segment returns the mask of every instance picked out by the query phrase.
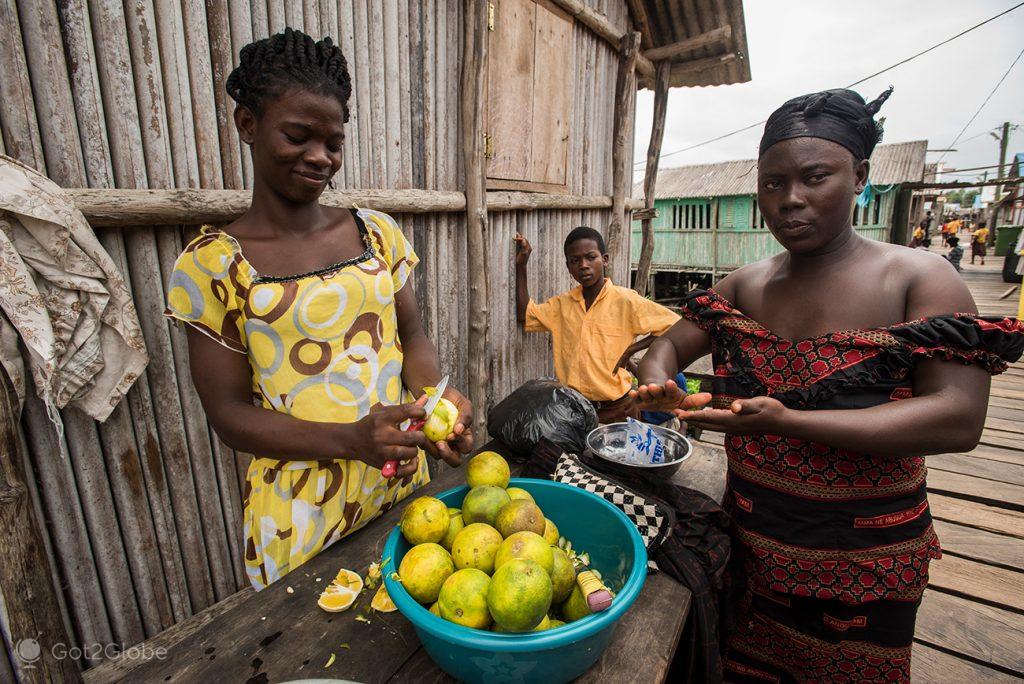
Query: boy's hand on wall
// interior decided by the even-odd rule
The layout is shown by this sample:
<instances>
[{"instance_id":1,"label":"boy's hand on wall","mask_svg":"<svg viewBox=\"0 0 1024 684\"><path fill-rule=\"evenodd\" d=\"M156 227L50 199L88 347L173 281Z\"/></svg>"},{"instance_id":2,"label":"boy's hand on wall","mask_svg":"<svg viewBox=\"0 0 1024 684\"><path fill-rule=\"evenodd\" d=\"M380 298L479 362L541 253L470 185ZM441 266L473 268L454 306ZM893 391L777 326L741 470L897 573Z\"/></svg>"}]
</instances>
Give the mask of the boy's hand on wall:
<instances>
[{"instance_id":1,"label":"boy's hand on wall","mask_svg":"<svg viewBox=\"0 0 1024 684\"><path fill-rule=\"evenodd\" d=\"M529 259L532 252L532 247L527 239L522 234L517 233L513 239L516 245L515 262L516 266L522 267L527 265Z\"/></svg>"}]
</instances>

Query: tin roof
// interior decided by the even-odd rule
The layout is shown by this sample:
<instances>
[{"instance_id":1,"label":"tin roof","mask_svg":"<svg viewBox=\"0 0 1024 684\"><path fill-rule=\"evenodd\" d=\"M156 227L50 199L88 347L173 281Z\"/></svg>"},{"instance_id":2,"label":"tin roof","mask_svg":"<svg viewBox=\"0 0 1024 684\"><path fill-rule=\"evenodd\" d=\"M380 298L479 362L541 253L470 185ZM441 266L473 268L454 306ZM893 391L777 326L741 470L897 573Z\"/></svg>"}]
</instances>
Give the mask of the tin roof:
<instances>
[{"instance_id":1,"label":"tin roof","mask_svg":"<svg viewBox=\"0 0 1024 684\"><path fill-rule=\"evenodd\" d=\"M729 35L725 38L669 57L673 65L670 78L670 87L705 86L741 83L751 81L751 75L742 0L628 0L634 27L642 34L641 48L642 52L725 31ZM651 83L642 80L641 87L654 87Z\"/></svg>"},{"instance_id":2,"label":"tin roof","mask_svg":"<svg viewBox=\"0 0 1024 684\"><path fill-rule=\"evenodd\" d=\"M713 164L702 164L663 169L658 172L656 199L756 194L757 168L754 158ZM884 185L914 181L921 181L924 175L927 140L902 143L885 144L877 146L870 160L871 164L870 179L873 185ZM633 196L643 196L642 181L634 185Z\"/></svg>"}]
</instances>

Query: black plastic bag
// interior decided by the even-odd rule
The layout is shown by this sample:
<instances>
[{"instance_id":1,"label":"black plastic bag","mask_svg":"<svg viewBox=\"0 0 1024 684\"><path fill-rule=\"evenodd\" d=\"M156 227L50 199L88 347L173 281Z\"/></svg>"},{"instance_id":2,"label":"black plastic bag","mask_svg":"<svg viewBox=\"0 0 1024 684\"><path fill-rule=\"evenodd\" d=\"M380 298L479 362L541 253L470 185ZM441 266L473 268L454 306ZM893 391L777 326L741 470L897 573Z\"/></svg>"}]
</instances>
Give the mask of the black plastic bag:
<instances>
[{"instance_id":1,"label":"black plastic bag","mask_svg":"<svg viewBox=\"0 0 1024 684\"><path fill-rule=\"evenodd\" d=\"M521 386L491 409L488 416L487 428L490 435L499 439L510 449L522 457L528 457L543 437L570 453L582 453L586 445L586 437L598 424L596 411L590 401L574 389L564 386L553 380L532 380Z\"/></svg>"}]
</instances>

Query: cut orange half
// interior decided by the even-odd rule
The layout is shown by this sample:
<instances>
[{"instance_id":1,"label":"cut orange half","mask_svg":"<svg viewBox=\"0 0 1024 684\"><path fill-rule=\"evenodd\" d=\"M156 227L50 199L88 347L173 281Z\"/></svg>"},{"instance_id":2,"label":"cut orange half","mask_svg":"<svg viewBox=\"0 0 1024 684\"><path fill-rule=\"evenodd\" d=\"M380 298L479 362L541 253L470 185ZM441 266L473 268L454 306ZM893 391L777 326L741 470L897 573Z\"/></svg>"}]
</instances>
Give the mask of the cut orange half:
<instances>
[{"instance_id":1,"label":"cut orange half","mask_svg":"<svg viewBox=\"0 0 1024 684\"><path fill-rule=\"evenodd\" d=\"M338 589L332 592L329 587L320 597L318 601L318 606L322 609L328 612L340 612L346 610L352 606L358 596L358 592L352 592L348 590Z\"/></svg>"},{"instance_id":2,"label":"cut orange half","mask_svg":"<svg viewBox=\"0 0 1024 684\"><path fill-rule=\"evenodd\" d=\"M386 590L386 588L382 583L371 602L371 606L375 611L385 613L394 612L398 608L391 599Z\"/></svg>"}]
</instances>

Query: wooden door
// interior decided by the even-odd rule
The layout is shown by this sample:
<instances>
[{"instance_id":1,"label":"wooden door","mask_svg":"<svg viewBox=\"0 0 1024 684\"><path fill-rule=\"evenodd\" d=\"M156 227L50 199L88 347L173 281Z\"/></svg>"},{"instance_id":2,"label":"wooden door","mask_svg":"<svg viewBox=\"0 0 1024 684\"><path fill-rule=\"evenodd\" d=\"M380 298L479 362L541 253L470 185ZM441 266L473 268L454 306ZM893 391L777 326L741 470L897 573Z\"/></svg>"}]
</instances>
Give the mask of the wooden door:
<instances>
[{"instance_id":1,"label":"wooden door","mask_svg":"<svg viewBox=\"0 0 1024 684\"><path fill-rule=\"evenodd\" d=\"M573 94L573 22L570 16L544 0L494 0L494 22L488 51L486 143L488 188L558 192L566 192L569 126Z\"/></svg>"}]
</instances>

